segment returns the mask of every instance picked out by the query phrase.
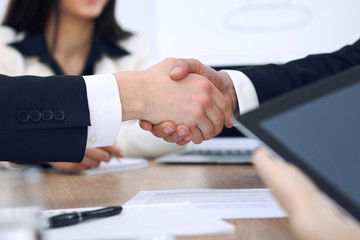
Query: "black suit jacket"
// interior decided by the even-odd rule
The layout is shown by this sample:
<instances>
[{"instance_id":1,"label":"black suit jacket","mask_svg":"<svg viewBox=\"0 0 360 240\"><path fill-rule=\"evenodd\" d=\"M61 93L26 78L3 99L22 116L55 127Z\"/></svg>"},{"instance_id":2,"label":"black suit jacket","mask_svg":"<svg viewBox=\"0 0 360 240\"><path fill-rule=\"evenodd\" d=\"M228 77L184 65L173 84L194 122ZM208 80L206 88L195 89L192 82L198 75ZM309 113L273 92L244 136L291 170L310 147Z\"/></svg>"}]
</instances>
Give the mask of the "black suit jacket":
<instances>
[{"instance_id":1,"label":"black suit jacket","mask_svg":"<svg viewBox=\"0 0 360 240\"><path fill-rule=\"evenodd\" d=\"M86 145L87 135L87 128L90 124L90 118L88 106L86 87L85 83L82 77L78 76L63 76L41 77L28 76L16 77L0 76L0 160L23 163L36 163L50 161L65 161L80 162L83 157Z\"/></svg>"},{"instance_id":2,"label":"black suit jacket","mask_svg":"<svg viewBox=\"0 0 360 240\"><path fill-rule=\"evenodd\" d=\"M332 53L326 54L311 55L305 58L297 60L281 65L270 64L266 65L246 68L240 70L251 79L254 85L260 102L261 102L296 88L313 82L360 64L360 40L359 40L352 45L348 45L337 51Z\"/></svg>"}]
</instances>

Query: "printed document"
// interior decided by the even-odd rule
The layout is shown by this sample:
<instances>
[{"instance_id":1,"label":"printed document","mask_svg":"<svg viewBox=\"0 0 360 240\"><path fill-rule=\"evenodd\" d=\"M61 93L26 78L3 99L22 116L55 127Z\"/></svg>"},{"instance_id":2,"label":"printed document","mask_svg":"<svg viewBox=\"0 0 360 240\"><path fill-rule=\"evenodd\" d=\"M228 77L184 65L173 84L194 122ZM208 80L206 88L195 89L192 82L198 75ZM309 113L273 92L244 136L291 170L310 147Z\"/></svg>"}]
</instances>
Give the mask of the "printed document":
<instances>
[{"instance_id":1,"label":"printed document","mask_svg":"<svg viewBox=\"0 0 360 240\"><path fill-rule=\"evenodd\" d=\"M182 190L173 190L151 191L141 191L135 196L127 202L124 206L133 206L151 204L175 203L184 202L189 202L213 215L223 219L252 218L279 218L288 216L271 193L269 189L184 189Z\"/></svg>"}]
</instances>

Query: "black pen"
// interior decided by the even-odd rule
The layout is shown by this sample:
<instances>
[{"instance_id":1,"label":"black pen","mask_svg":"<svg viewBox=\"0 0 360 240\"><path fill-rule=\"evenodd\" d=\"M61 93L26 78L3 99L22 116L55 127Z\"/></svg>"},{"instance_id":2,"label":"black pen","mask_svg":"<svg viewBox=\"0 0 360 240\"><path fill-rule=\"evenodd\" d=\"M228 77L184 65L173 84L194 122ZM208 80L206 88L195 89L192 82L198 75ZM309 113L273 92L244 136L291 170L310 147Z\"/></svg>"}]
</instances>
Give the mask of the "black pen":
<instances>
[{"instance_id":1,"label":"black pen","mask_svg":"<svg viewBox=\"0 0 360 240\"><path fill-rule=\"evenodd\" d=\"M107 217L112 216L119 214L122 210L122 206L111 206L113 207L108 207L90 211L78 212L70 213L66 214L62 214L51 217L47 219L47 228L55 228L73 225L90 219Z\"/></svg>"}]
</instances>

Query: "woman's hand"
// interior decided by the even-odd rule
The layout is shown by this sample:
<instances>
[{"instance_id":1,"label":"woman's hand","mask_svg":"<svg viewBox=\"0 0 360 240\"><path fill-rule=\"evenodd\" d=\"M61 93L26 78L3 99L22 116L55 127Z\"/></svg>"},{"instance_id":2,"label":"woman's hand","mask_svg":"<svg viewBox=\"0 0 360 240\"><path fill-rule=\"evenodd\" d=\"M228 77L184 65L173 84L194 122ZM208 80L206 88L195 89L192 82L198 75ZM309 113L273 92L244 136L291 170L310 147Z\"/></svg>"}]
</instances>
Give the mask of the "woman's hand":
<instances>
[{"instance_id":1,"label":"woman's hand","mask_svg":"<svg viewBox=\"0 0 360 240\"><path fill-rule=\"evenodd\" d=\"M85 170L99 167L100 163L103 162L109 162L112 157L113 156L121 158L123 155L121 150L119 146L115 145L112 146L87 149L86 149L84 158L83 159L80 163L66 162L49 162L48 164L57 170L70 173L76 173Z\"/></svg>"},{"instance_id":2,"label":"woman's hand","mask_svg":"<svg viewBox=\"0 0 360 240\"><path fill-rule=\"evenodd\" d=\"M293 165L288 163L275 160L268 152L263 149L258 149L254 155L254 163L260 176L289 215L290 225L294 235L299 239L310 240L327 239L325 240L352 239L360 239L360 227L359 223L352 220L343 215L339 210L314 184L306 175Z\"/></svg>"}]
</instances>

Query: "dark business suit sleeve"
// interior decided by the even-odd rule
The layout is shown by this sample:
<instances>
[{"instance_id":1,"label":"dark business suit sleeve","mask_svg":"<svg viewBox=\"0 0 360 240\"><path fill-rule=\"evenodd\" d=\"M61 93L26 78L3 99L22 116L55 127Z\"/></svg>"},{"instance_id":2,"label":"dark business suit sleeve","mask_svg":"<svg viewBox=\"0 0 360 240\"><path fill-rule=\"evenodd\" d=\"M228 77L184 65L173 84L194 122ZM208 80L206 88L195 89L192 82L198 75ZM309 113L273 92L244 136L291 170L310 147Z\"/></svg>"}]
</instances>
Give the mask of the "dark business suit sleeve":
<instances>
[{"instance_id":1,"label":"dark business suit sleeve","mask_svg":"<svg viewBox=\"0 0 360 240\"><path fill-rule=\"evenodd\" d=\"M28 76L16 77L0 76L0 160L22 163L36 163L52 161L63 161L80 162L83 157L86 145L87 135L87 129L90 124L90 119L85 82L81 76L63 76L41 77Z\"/></svg>"},{"instance_id":2,"label":"dark business suit sleeve","mask_svg":"<svg viewBox=\"0 0 360 240\"><path fill-rule=\"evenodd\" d=\"M326 54L311 55L305 58L297 60L281 65L271 64L246 68L241 70L244 74L248 76L254 85L260 102L271 98L296 88L313 82L328 76L342 71L356 65L360 65L360 40L352 45L348 45L337 51L332 53Z\"/></svg>"}]
</instances>

